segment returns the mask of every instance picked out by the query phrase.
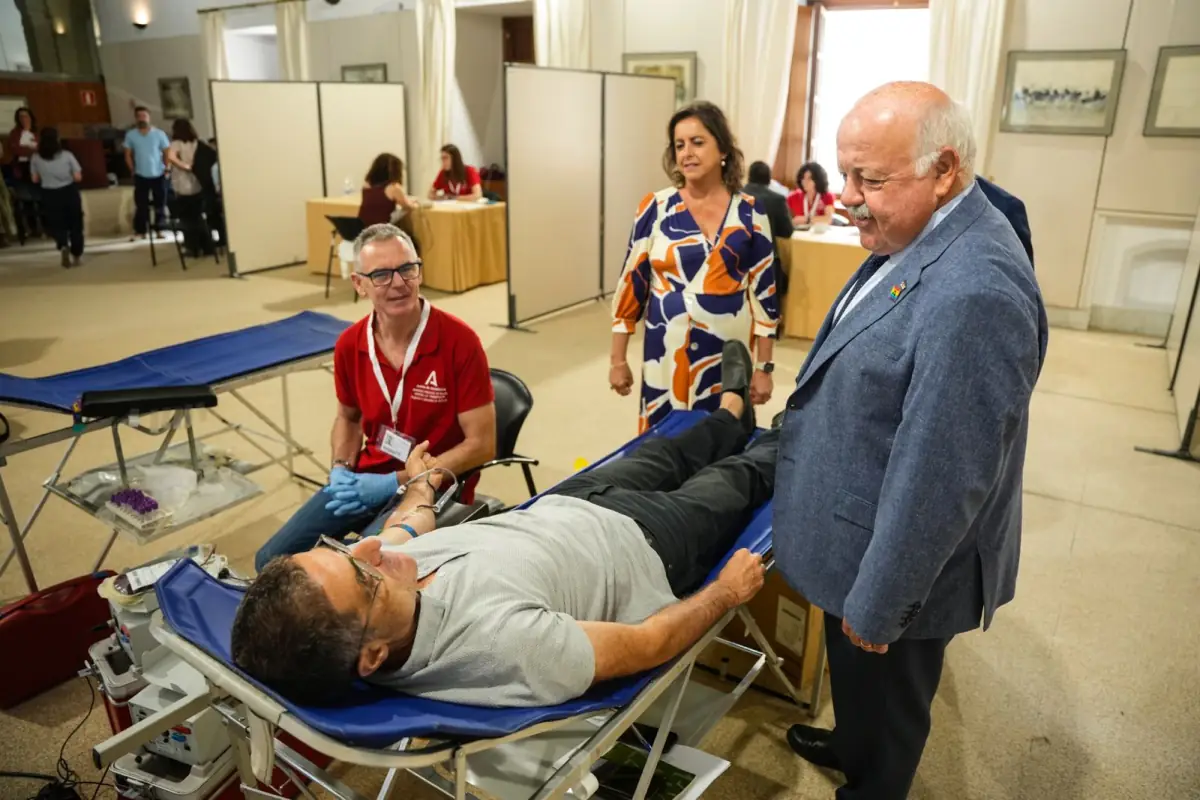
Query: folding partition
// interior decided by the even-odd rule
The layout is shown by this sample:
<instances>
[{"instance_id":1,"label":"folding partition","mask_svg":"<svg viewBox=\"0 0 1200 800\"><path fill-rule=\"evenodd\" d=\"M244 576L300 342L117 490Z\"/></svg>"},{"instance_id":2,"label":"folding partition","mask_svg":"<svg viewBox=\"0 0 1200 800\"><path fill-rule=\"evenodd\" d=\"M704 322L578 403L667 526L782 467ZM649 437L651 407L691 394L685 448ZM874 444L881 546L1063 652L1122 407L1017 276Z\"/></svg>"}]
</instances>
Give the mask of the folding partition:
<instances>
[{"instance_id":1,"label":"folding partition","mask_svg":"<svg viewBox=\"0 0 1200 800\"><path fill-rule=\"evenodd\" d=\"M509 326L515 327L521 322L597 297L600 293L602 168L601 153L603 77L600 73L509 65L505 72L505 121L507 182Z\"/></svg>"},{"instance_id":2,"label":"folding partition","mask_svg":"<svg viewBox=\"0 0 1200 800\"><path fill-rule=\"evenodd\" d=\"M317 84L302 82L211 81L211 90L214 127L218 141L221 181L231 269L241 274L306 261L305 202L324 195L320 122Z\"/></svg>"},{"instance_id":3,"label":"folding partition","mask_svg":"<svg viewBox=\"0 0 1200 800\"><path fill-rule=\"evenodd\" d=\"M508 65L505 76L505 122L507 174L509 326L613 292L619 276L638 204L645 195L668 184L660 163L666 143L665 127L675 108L674 81L666 78Z\"/></svg>"},{"instance_id":4,"label":"folding partition","mask_svg":"<svg viewBox=\"0 0 1200 800\"><path fill-rule=\"evenodd\" d=\"M414 194L407 155L405 86L397 83L318 83L325 187L326 194L341 194L348 183L356 191L360 188L369 167L376 156L387 151L399 157L405 162L405 189Z\"/></svg>"},{"instance_id":5,"label":"folding partition","mask_svg":"<svg viewBox=\"0 0 1200 800\"><path fill-rule=\"evenodd\" d=\"M631 230L638 206L646 194L669 185L662 167L663 154L668 141L666 127L676 106L675 81L669 78L606 73L604 80L603 190L604 194L602 294L612 294L623 267Z\"/></svg>"},{"instance_id":6,"label":"folding partition","mask_svg":"<svg viewBox=\"0 0 1200 800\"><path fill-rule=\"evenodd\" d=\"M1175 308L1165 344L1167 360L1180 434L1180 445L1175 449L1137 448L1142 451L1193 461L1200 461L1200 425L1196 422L1200 410L1200 216L1197 217L1180 284Z\"/></svg>"},{"instance_id":7,"label":"folding partition","mask_svg":"<svg viewBox=\"0 0 1200 800\"><path fill-rule=\"evenodd\" d=\"M214 128L218 140L222 191L232 271L241 274L307 261L306 205L310 200L343 193L347 183L357 193L373 159L381 152L390 152L407 161L405 87L401 84L228 81L210 81Z\"/></svg>"}]
</instances>

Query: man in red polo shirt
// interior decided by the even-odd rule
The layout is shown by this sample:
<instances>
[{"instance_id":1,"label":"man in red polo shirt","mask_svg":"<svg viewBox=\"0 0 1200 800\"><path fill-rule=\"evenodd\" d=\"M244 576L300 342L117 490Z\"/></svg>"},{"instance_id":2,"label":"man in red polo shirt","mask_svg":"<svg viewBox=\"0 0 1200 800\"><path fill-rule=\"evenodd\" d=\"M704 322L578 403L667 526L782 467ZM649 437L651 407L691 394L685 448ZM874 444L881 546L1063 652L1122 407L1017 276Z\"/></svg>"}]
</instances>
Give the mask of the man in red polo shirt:
<instances>
[{"instance_id":1,"label":"man in red polo shirt","mask_svg":"<svg viewBox=\"0 0 1200 800\"><path fill-rule=\"evenodd\" d=\"M357 268L352 278L359 295L372 301L373 313L346 330L335 344L334 369L338 409L331 436L333 459L329 485L309 499L256 554L256 568L261 569L272 557L308 551L323 534L339 539L351 533L376 534L398 499L397 493L408 477L403 470L410 449L425 441L439 465L458 475L495 457L496 439L494 395L485 354L478 336L461 320L435 308L420 295L421 264L409 237L396 227L384 224L368 227L355 242ZM465 487L464 500L471 501L475 479Z\"/></svg>"}]
</instances>

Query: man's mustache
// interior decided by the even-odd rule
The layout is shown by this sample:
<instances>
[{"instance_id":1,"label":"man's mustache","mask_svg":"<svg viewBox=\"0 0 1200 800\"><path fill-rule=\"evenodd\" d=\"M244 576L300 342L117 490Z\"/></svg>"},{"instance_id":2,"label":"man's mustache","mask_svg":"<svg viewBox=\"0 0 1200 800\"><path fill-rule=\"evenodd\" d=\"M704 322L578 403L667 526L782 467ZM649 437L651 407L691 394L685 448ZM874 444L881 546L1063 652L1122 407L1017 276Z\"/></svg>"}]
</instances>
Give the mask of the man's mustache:
<instances>
[{"instance_id":1,"label":"man's mustache","mask_svg":"<svg viewBox=\"0 0 1200 800\"><path fill-rule=\"evenodd\" d=\"M846 206L846 210L852 218L862 221L868 220L872 217L871 213L867 205L864 203L856 205Z\"/></svg>"}]
</instances>

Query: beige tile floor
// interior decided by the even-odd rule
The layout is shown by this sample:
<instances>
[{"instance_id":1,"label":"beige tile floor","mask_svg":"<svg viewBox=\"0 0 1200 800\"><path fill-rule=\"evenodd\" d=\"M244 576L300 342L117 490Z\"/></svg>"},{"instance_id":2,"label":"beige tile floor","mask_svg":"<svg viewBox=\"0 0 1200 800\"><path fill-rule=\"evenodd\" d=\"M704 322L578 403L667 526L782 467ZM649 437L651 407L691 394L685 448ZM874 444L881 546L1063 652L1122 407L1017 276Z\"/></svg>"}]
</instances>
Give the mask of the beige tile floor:
<instances>
[{"instance_id":1,"label":"beige tile floor","mask_svg":"<svg viewBox=\"0 0 1200 800\"><path fill-rule=\"evenodd\" d=\"M1017 600L1001 611L991 631L962 636L951 645L934 713L934 729L911 796L919 798L1102 800L1200 797L1200 503L1200 467L1137 453L1134 445L1173 446L1177 438L1161 351L1142 348L1126 337L1056 330L1034 403L1026 477L1024 546ZM81 270L64 271L48 259L0 259L0 371L35 376L97 363L152 348L316 308L350 320L364 313L344 285L326 302L319 282L295 268L232 281L209 262L184 273L168 258L154 270L144 249L97 255ZM503 285L435 301L475 326L494 365L514 371L529 383L537 401L521 440L521 449L542 459L536 478L544 486L568 474L577 458L594 459L633 435L635 403L607 392L605 306L591 304L536 325L533 335L492 326L505 318ZM713 798L824 798L832 796L833 779L791 757L782 736L798 714L781 701L751 692L712 733L704 746L733 763L709 794ZM105 564L120 568L187 541L211 541L245 568L256 548L306 495L281 476L263 473L264 496L159 543L141 548L120 540ZM74 681L0 715L0 770L52 771L61 741L87 710L88 691L81 681ZM45 585L87 571L106 537L105 528L60 501L51 500L28 544L38 574ZM301 441L323 455L333 402L329 376L314 372L292 382L293 421ZM22 518L36 498L38 485L53 467L56 453L42 451L15 457L3 472ZM95 712L65 751L83 777L94 779L86 749L108 732L103 715ZM803 344L787 340L780 349L779 391L764 413L777 411L804 355ZM112 460L110 440L97 434L84 440L72 460L75 470ZM514 501L522 495L518 474L489 475L487 490ZM9 419L23 435L46 430L57 418L18 412ZM265 384L248 393L270 411L279 409L279 387ZM379 774L343 768L343 779L364 790L379 785ZM20 574L11 568L0 580L0 598L21 594ZM0 798L26 797L29 785L0 780ZM396 797L432 797L419 785L405 784ZM129 452L151 446L129 433ZM827 703L820 722L833 723Z\"/></svg>"}]
</instances>

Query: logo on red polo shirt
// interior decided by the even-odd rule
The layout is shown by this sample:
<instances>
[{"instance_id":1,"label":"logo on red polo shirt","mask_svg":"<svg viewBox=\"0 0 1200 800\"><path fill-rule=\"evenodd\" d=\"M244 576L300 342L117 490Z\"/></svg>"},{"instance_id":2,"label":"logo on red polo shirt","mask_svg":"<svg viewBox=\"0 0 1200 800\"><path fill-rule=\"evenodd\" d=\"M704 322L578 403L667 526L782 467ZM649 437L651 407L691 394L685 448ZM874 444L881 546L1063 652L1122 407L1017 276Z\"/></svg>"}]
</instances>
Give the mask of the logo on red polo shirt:
<instances>
[{"instance_id":1,"label":"logo on red polo shirt","mask_svg":"<svg viewBox=\"0 0 1200 800\"><path fill-rule=\"evenodd\" d=\"M448 390L439 386L436 373L436 370L432 370L422 384L414 386L411 397L415 400L434 403L444 403L448 402Z\"/></svg>"}]
</instances>

